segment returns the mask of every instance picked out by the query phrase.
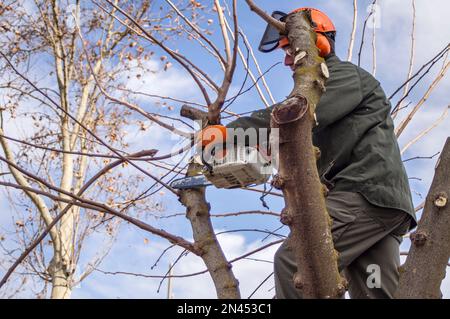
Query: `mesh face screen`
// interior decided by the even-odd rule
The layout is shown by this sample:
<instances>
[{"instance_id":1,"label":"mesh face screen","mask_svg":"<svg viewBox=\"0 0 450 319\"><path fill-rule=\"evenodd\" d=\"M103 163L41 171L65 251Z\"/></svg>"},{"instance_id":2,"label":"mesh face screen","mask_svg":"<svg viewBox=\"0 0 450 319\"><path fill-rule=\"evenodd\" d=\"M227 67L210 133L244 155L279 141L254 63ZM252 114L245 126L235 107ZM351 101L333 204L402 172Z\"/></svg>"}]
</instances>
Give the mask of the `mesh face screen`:
<instances>
[{"instance_id":1,"label":"mesh face screen","mask_svg":"<svg viewBox=\"0 0 450 319\"><path fill-rule=\"evenodd\" d=\"M259 50L260 51L265 53L270 52L274 50L278 47L278 43L280 36L278 30L269 24L268 24L263 35L258 48ZM279 11L275 11L272 13L272 17L278 20L283 21L287 14Z\"/></svg>"}]
</instances>

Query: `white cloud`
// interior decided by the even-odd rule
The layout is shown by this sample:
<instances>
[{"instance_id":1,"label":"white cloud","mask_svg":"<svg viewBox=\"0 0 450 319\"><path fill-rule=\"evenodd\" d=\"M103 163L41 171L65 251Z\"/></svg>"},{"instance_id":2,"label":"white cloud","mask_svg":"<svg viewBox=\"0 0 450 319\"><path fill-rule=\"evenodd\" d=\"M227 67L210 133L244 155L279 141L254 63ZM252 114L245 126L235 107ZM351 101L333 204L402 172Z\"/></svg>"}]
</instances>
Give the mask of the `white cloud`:
<instances>
[{"instance_id":1,"label":"white cloud","mask_svg":"<svg viewBox=\"0 0 450 319\"><path fill-rule=\"evenodd\" d=\"M169 96L175 98L189 98L194 96L198 93L198 89L190 76L182 69L176 66L171 67L164 71L164 64L156 60L150 60L143 63L144 70L140 70L134 69L122 78L128 88L134 90L150 94L155 94L163 96ZM140 74L140 78L136 77Z\"/></svg>"},{"instance_id":2,"label":"white cloud","mask_svg":"<svg viewBox=\"0 0 450 319\"><path fill-rule=\"evenodd\" d=\"M151 279L122 275L103 275L96 273L83 283L81 288L74 291L74 298L166 298L167 290L167 281L162 285L159 293L156 292L161 279ZM120 260L114 257L115 262L107 262L101 268L105 270L117 270L142 272L142 269L148 269L162 250L167 246L159 242L155 242L148 245L133 245L133 250L126 242L121 242L119 251L124 254ZM247 298L254 290L273 270L273 265L270 263L251 260L241 260L233 264L233 272L239 281L242 298ZM196 298L201 299L216 298L216 294L211 277L207 273L196 277L178 278L173 278L173 298ZM225 234L218 237L227 258L231 259L253 250L265 244L258 240L249 242L242 234ZM194 273L205 269L204 262L198 257L190 254L181 259L174 268L173 275L178 275ZM172 249L156 269L146 273L157 274L164 274L168 267L168 261L173 261L181 254L181 249ZM274 294L273 275L258 291L252 298L272 298ZM272 261L278 244L253 255L250 258ZM447 276L441 285L444 298L450 298L450 267Z\"/></svg>"},{"instance_id":3,"label":"white cloud","mask_svg":"<svg viewBox=\"0 0 450 319\"><path fill-rule=\"evenodd\" d=\"M161 279L152 279L123 275L103 275L97 272L81 284L81 288L74 290L73 298L166 298L166 289L167 280L162 286L160 293L156 292ZM113 249L123 257L110 256L100 268L104 270L117 270L141 272L145 269L149 270L152 264L167 245L160 242L151 242L147 245L134 244L131 246L121 239ZM272 272L272 264L250 260L242 260L233 264L233 270L240 283L242 297L247 298L263 279ZM209 273L199 276L173 279L173 297L178 298L216 298L216 293ZM236 234L224 234L219 236L219 240L228 259L232 259L266 244L259 241L247 242L244 236ZM190 254L181 259L174 267L174 275L188 274L203 270L206 268L203 262L199 257ZM174 262L183 250L175 248L169 252L154 271L146 272L153 274L163 274L168 268L168 261ZM267 298L272 298L275 291L269 291L273 286L273 277L259 291L254 297ZM276 245L250 256L254 258L271 261L276 249ZM127 235L131 240L135 235Z\"/></svg>"}]
</instances>

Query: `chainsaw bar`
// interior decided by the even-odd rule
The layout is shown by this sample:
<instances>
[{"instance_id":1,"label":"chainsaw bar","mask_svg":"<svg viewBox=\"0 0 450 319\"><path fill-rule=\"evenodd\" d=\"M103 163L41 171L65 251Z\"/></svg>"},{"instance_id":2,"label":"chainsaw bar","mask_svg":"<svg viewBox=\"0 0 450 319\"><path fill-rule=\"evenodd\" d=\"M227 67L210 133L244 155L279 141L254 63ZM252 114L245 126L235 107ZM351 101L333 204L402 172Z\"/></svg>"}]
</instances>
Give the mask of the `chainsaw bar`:
<instances>
[{"instance_id":1,"label":"chainsaw bar","mask_svg":"<svg viewBox=\"0 0 450 319\"><path fill-rule=\"evenodd\" d=\"M211 185L212 185L212 183L208 181L204 175L198 175L194 176L181 178L175 180L170 183L170 186L175 189L187 189L192 188L205 187Z\"/></svg>"}]
</instances>

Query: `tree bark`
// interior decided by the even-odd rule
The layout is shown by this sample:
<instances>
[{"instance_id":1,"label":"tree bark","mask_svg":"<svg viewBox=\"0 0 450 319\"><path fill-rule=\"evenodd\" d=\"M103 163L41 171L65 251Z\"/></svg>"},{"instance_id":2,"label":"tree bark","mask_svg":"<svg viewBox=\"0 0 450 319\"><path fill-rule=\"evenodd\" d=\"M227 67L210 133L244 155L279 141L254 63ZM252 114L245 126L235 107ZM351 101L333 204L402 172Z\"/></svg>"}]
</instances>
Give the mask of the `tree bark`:
<instances>
[{"instance_id":1,"label":"tree bark","mask_svg":"<svg viewBox=\"0 0 450 319\"><path fill-rule=\"evenodd\" d=\"M233 273L231 264L227 260L216 237L210 218L210 204L206 201L205 194L205 188L198 188L188 189L180 191L180 201L187 208L186 216L189 220L192 227L195 244L202 252L201 256L211 276L215 286L218 298L223 299L240 299L239 284ZM192 175L194 171L200 170L199 164L191 163L188 168L188 176Z\"/></svg>"},{"instance_id":2,"label":"tree bark","mask_svg":"<svg viewBox=\"0 0 450 319\"><path fill-rule=\"evenodd\" d=\"M344 282L339 273L337 265L337 253L334 249L330 228L331 220L327 212L324 197L324 187L320 181L317 169L316 162L320 151L312 145L312 131L315 121L315 108L325 88L324 83L328 75L328 70L315 45L316 35L311 25L310 13L306 11L289 15L286 22L286 26L291 50L295 57L296 68L294 76L295 86L288 99L276 106L272 113L271 125L273 134L278 128L279 140L279 175L273 180L273 185L283 191L286 205L282 213L282 222L288 225L291 231L289 242L294 252L297 265L299 270L294 276L294 283L301 292L304 298L340 298L345 291Z\"/></svg>"},{"instance_id":3,"label":"tree bark","mask_svg":"<svg viewBox=\"0 0 450 319\"><path fill-rule=\"evenodd\" d=\"M234 274L231 265L226 258L216 237L210 218L210 204L206 201L205 194L205 187L182 190L180 190L179 200L186 208L186 216L190 221L193 232L194 242L198 249L203 252L200 255L203 260L213 281L218 298L223 299L240 299L239 283ZM199 121L202 127L207 123L208 113L191 107L187 105L183 105L181 109L180 115L195 121ZM187 176L191 176L196 174L201 169L201 165L191 161L188 167Z\"/></svg>"},{"instance_id":4,"label":"tree bark","mask_svg":"<svg viewBox=\"0 0 450 319\"><path fill-rule=\"evenodd\" d=\"M447 264L450 257L450 206L449 202L450 180L450 138L448 138L439 159L435 171L435 175L426 199L424 210L416 232L411 235L412 245L405 263L400 269L400 277L399 286L396 294L396 298L424 298L433 299L442 297L440 289L441 283L445 276Z\"/></svg>"},{"instance_id":5,"label":"tree bark","mask_svg":"<svg viewBox=\"0 0 450 319\"><path fill-rule=\"evenodd\" d=\"M71 283L70 282L71 274L65 270L67 269L65 264L61 259L60 255L54 255L49 267L48 268L49 273L50 273L52 278L52 282L51 299L70 299L72 291Z\"/></svg>"}]
</instances>

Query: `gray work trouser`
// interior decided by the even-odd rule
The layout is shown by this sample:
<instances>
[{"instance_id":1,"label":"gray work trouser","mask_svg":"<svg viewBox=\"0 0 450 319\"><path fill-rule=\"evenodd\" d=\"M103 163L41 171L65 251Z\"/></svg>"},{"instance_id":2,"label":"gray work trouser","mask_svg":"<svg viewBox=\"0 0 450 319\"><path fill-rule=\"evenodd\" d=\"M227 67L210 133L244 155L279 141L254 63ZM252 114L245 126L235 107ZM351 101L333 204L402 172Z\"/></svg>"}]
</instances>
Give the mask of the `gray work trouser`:
<instances>
[{"instance_id":1,"label":"gray work trouser","mask_svg":"<svg viewBox=\"0 0 450 319\"><path fill-rule=\"evenodd\" d=\"M398 284L398 268L400 264L399 246L403 236L409 228L411 217L403 211L378 207L372 205L361 195L355 192L330 192L326 199L327 208L332 220L332 232L335 249L339 252L338 265L348 282L349 293L351 298L392 298ZM300 291L295 288L293 281L293 276L297 269L293 253L289 246L289 238L280 247L275 255L274 267L276 298L281 299L297 299L302 297Z\"/></svg>"}]
</instances>

